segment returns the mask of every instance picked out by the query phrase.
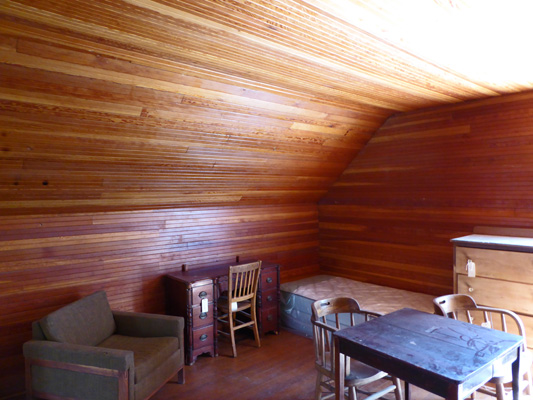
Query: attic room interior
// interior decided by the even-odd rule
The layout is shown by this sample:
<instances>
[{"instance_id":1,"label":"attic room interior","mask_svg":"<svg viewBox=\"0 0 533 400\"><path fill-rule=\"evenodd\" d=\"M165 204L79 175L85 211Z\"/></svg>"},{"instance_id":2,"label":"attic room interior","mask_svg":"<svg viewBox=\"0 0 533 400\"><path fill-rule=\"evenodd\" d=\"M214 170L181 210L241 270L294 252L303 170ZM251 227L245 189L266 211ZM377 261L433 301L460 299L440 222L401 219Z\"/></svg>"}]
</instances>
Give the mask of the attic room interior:
<instances>
[{"instance_id":1,"label":"attic room interior","mask_svg":"<svg viewBox=\"0 0 533 400\"><path fill-rule=\"evenodd\" d=\"M218 0L0 0L0 119L1 123L0 258L0 399L17 399L26 392L23 344L32 338L32 323L67 305L103 290L113 311L159 314L169 313L169 276L178 273L200 274L212 267L260 259L273 275L276 297L288 287L309 279L328 296L332 292L319 281L324 276L393 289L430 299L459 291L470 292L481 304L488 302L483 286L498 300L493 306L517 311L533 339L533 275L531 271L533 152L533 56L528 48L533 28L529 20L533 5L519 1L413 0L409 2L348 0ZM495 248L477 258L478 278L467 277L463 266L480 253L471 242L452 242L472 234L519 237L520 246ZM286 332L279 328L283 298L274 297L278 308L271 326L265 315L259 325L280 335L263 335L264 343L283 342ZM496 260L486 279L478 276L486 260ZM309 355L310 392L314 394L313 354ZM369 309L375 305L360 292L356 299ZM186 371L185 386L196 379ZM239 354L258 349L237 347ZM461 272L454 265L462 258Z\"/></svg>"}]
</instances>

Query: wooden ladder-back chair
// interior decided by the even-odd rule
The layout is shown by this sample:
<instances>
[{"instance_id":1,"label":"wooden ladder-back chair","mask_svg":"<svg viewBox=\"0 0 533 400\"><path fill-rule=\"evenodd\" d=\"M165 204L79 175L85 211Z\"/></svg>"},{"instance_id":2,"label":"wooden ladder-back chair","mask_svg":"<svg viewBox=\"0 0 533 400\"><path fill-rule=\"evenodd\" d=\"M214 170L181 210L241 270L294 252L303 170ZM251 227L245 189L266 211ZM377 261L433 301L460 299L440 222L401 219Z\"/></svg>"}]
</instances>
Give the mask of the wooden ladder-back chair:
<instances>
[{"instance_id":1,"label":"wooden ladder-back chair","mask_svg":"<svg viewBox=\"0 0 533 400\"><path fill-rule=\"evenodd\" d=\"M312 305L312 320L315 352L315 366L317 373L315 392L315 400L321 400L334 396L335 390L335 362L334 357L335 353L333 333L342 328L355 325L381 316L381 314L366 310L362 310L355 299L339 297L315 301ZM388 393L395 391L396 400L402 400L402 393L399 379L390 377L384 372L369 366L349 357L345 357L346 361L345 369L346 373L345 384L349 400L356 400L358 391L368 395L365 400L371 400L379 398ZM393 384L375 393L370 393L361 389L362 386L384 378L392 379ZM330 394L322 397L324 387Z\"/></svg>"},{"instance_id":2,"label":"wooden ladder-back chair","mask_svg":"<svg viewBox=\"0 0 533 400\"><path fill-rule=\"evenodd\" d=\"M229 331L221 330L217 330L219 334L230 336L232 347L233 357L237 356L235 341L235 331L245 327L252 327L257 347L260 347L260 342L256 312L256 298L261 266L261 261L249 263L240 265L230 266L228 276L228 285L227 296L223 295L218 299L217 307L219 314L217 321L227 326ZM244 321L236 318L238 313L246 318ZM245 311L249 309L249 312Z\"/></svg>"},{"instance_id":3,"label":"wooden ladder-back chair","mask_svg":"<svg viewBox=\"0 0 533 400\"><path fill-rule=\"evenodd\" d=\"M477 305L475 301L471 296L463 294L452 294L435 298L433 301L436 314L470 323L519 335L524 338L520 360L520 376L523 377L520 386L521 392L525 391L530 396L532 387L531 374L532 357L531 352L527 349L525 328L521 319L516 313L508 310ZM489 381L489 384L494 384L495 390L488 386L483 386L477 391L494 396L499 400L503 400L506 397L505 384L512 381L511 365L506 365L502 371L501 375L495 377Z\"/></svg>"}]
</instances>

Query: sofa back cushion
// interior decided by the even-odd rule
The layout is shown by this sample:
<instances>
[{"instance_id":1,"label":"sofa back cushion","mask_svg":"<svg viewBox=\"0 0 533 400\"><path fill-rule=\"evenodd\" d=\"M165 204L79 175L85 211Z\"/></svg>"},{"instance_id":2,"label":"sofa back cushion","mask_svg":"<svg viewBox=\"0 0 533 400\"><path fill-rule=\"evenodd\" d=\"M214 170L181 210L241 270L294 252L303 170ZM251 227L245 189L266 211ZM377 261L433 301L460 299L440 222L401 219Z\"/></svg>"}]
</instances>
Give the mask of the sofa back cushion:
<instances>
[{"instance_id":1,"label":"sofa back cushion","mask_svg":"<svg viewBox=\"0 0 533 400\"><path fill-rule=\"evenodd\" d=\"M47 340L66 343L93 346L100 343L114 333L116 326L106 295L105 291L100 291L93 294L68 305L50 314L39 321L43 332Z\"/></svg>"}]
</instances>

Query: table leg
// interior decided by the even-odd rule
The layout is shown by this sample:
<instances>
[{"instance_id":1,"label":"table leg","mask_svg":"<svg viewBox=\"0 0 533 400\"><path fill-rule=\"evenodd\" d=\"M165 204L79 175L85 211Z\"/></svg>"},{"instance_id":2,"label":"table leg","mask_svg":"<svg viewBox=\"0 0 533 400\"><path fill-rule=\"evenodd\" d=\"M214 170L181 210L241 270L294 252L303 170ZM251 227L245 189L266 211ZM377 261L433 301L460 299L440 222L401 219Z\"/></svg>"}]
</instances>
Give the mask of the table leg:
<instances>
[{"instance_id":1,"label":"table leg","mask_svg":"<svg viewBox=\"0 0 533 400\"><path fill-rule=\"evenodd\" d=\"M520 380L519 372L520 368L520 359L521 349L520 346L517 350L517 356L516 360L512 363L512 386L513 400L519 400L520 394L519 384Z\"/></svg>"},{"instance_id":2,"label":"table leg","mask_svg":"<svg viewBox=\"0 0 533 400\"><path fill-rule=\"evenodd\" d=\"M337 337L334 338L335 346L335 396L336 400L344 400L344 392L345 370L345 355L339 352L339 341Z\"/></svg>"},{"instance_id":3,"label":"table leg","mask_svg":"<svg viewBox=\"0 0 533 400\"><path fill-rule=\"evenodd\" d=\"M404 381L404 400L410 400L410 386L408 382L406 381Z\"/></svg>"}]
</instances>

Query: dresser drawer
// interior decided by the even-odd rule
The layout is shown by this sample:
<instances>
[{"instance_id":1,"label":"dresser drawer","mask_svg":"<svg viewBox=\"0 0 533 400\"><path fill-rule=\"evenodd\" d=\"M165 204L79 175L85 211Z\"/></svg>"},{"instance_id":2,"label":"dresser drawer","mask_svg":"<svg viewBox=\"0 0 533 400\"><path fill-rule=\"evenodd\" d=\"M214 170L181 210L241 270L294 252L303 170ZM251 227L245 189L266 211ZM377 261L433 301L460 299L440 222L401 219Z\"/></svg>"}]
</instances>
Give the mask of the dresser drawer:
<instances>
[{"instance_id":1,"label":"dresser drawer","mask_svg":"<svg viewBox=\"0 0 533 400\"><path fill-rule=\"evenodd\" d=\"M261 334L272 331L278 331L278 307L274 307L270 308L261 308Z\"/></svg>"},{"instance_id":2,"label":"dresser drawer","mask_svg":"<svg viewBox=\"0 0 533 400\"><path fill-rule=\"evenodd\" d=\"M192 321L192 326L194 330L200 327L213 324L213 307L214 309L213 303L208 303L208 312L202 312L201 307L194 307L192 310L193 314Z\"/></svg>"},{"instance_id":3,"label":"dresser drawer","mask_svg":"<svg viewBox=\"0 0 533 400\"><path fill-rule=\"evenodd\" d=\"M195 350L199 349L203 347L208 347L213 346L214 342L214 329L213 324L204 328L193 330L192 337L193 335L193 347Z\"/></svg>"},{"instance_id":4,"label":"dresser drawer","mask_svg":"<svg viewBox=\"0 0 533 400\"><path fill-rule=\"evenodd\" d=\"M275 290L263 291L261 293L261 307L264 308L268 308L277 307L278 300L277 289L273 289Z\"/></svg>"},{"instance_id":5,"label":"dresser drawer","mask_svg":"<svg viewBox=\"0 0 533 400\"><path fill-rule=\"evenodd\" d=\"M265 292L273 289L277 289L278 284L277 279L277 270L275 269L265 269L261 271L261 291Z\"/></svg>"},{"instance_id":6,"label":"dresser drawer","mask_svg":"<svg viewBox=\"0 0 533 400\"><path fill-rule=\"evenodd\" d=\"M201 304L202 299L206 298L209 302L213 302L213 284L211 283L206 285L196 286L192 288L192 296L191 303L192 301L192 306L199 305Z\"/></svg>"},{"instance_id":7,"label":"dresser drawer","mask_svg":"<svg viewBox=\"0 0 533 400\"><path fill-rule=\"evenodd\" d=\"M481 305L512 310L519 313L523 313L533 315L533 286L528 284L490 279L479 277L469 277L462 275L457 275L457 293L470 295Z\"/></svg>"},{"instance_id":8,"label":"dresser drawer","mask_svg":"<svg viewBox=\"0 0 533 400\"><path fill-rule=\"evenodd\" d=\"M512 251L484 249L480 248L456 247L455 252L455 273L460 274L467 275L466 265L468 260L472 260L475 264L475 271L477 276L508 281L515 281L524 283L533 284L533 274L530 272L533 271L533 253L518 252Z\"/></svg>"}]
</instances>

